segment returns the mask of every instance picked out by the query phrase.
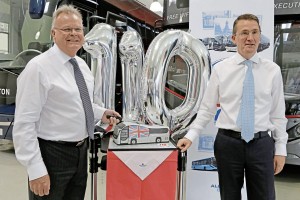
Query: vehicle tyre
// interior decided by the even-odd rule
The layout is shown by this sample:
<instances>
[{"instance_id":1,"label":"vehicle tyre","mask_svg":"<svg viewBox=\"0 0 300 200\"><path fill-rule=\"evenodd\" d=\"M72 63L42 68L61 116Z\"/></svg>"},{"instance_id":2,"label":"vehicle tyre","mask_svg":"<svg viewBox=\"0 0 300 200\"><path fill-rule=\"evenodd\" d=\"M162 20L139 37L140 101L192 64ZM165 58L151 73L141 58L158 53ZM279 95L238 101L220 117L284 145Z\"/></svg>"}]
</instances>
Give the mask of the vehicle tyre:
<instances>
[{"instance_id":1,"label":"vehicle tyre","mask_svg":"<svg viewBox=\"0 0 300 200\"><path fill-rule=\"evenodd\" d=\"M299 124L294 128L294 132L296 137L300 137L300 124Z\"/></svg>"},{"instance_id":2,"label":"vehicle tyre","mask_svg":"<svg viewBox=\"0 0 300 200\"><path fill-rule=\"evenodd\" d=\"M137 140L136 139L132 139L131 142L131 144L137 144Z\"/></svg>"},{"instance_id":3,"label":"vehicle tyre","mask_svg":"<svg viewBox=\"0 0 300 200\"><path fill-rule=\"evenodd\" d=\"M160 137L156 138L156 143L160 143L162 141Z\"/></svg>"}]
</instances>

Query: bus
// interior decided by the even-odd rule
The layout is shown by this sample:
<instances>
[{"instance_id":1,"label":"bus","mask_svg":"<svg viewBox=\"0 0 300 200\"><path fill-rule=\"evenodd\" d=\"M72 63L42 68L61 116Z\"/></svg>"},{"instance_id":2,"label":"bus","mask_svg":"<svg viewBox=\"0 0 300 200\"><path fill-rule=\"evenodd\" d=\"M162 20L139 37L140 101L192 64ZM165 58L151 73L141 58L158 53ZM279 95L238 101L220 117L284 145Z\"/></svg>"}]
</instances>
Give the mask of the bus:
<instances>
[{"instance_id":1,"label":"bus","mask_svg":"<svg viewBox=\"0 0 300 200\"><path fill-rule=\"evenodd\" d=\"M275 34L274 60L281 68L286 109L285 113L288 120L286 128L288 134L287 151L286 164L300 165L300 62L299 58L300 52L300 29L299 22L294 23L281 23L277 24Z\"/></svg>"},{"instance_id":2,"label":"bus","mask_svg":"<svg viewBox=\"0 0 300 200\"><path fill-rule=\"evenodd\" d=\"M169 129L170 128L166 126L152 125L141 124L134 122L122 122L118 124L115 126L113 134L113 142L119 145L124 144L129 144L148 143L158 143L169 142L170 133Z\"/></svg>"},{"instance_id":3,"label":"bus","mask_svg":"<svg viewBox=\"0 0 300 200\"><path fill-rule=\"evenodd\" d=\"M217 171L217 166L215 157L211 157L209 158L193 161L192 162L192 166L191 166L193 170L211 171Z\"/></svg>"}]
</instances>

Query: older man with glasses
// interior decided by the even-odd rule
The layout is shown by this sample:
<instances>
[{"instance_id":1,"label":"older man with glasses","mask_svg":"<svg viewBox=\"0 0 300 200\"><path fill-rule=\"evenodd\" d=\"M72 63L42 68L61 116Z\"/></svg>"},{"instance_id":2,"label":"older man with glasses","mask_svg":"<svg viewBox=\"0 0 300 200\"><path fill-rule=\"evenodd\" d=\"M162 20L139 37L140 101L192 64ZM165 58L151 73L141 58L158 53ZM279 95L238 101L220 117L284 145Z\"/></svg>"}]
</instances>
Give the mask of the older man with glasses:
<instances>
[{"instance_id":1,"label":"older man with glasses","mask_svg":"<svg viewBox=\"0 0 300 200\"><path fill-rule=\"evenodd\" d=\"M94 119L102 120L105 123L115 124L119 121L114 117L107 118L108 115L113 116L120 117L119 113L112 110L108 110L97 105L92 102L93 96L94 79L85 61L76 55L77 51L82 47L84 40L82 17L79 11L71 6L64 5L56 10L53 16L53 20L51 34L55 43L52 48L31 60L19 77L17 83L17 88L15 122L13 131L13 135L16 157L27 169L29 181L29 195L31 200L45 199L58 200L84 200L87 180L87 160L88 136L93 140Z\"/></svg>"}]
</instances>

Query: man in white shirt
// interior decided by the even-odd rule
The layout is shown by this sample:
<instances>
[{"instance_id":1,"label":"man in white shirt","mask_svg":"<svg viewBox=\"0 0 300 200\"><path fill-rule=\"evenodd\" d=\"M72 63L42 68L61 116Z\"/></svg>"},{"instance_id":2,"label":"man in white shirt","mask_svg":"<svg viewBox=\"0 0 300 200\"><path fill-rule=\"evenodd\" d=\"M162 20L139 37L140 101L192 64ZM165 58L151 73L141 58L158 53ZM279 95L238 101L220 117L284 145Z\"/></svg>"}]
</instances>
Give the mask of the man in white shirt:
<instances>
[{"instance_id":1,"label":"man in white shirt","mask_svg":"<svg viewBox=\"0 0 300 200\"><path fill-rule=\"evenodd\" d=\"M286 129L285 107L282 78L280 67L271 61L259 57L257 51L260 40L261 31L258 18L251 14L245 14L238 17L234 22L232 40L237 46L237 53L233 56L217 64L213 69L208 86L205 92L197 117L190 127L189 131L183 139L179 140L177 145L182 151L186 151L191 145L193 140L197 137L216 113L217 104L219 102L222 110L215 125L219 128L214 145L214 151L217 163L219 179L221 200L240 200L244 177L246 178L246 183L248 200L275 200L274 178L274 174L278 174L282 170L285 163L287 136ZM241 125L238 122L242 102L243 86L248 68L245 64L245 60L249 60L252 64L252 70L254 82L254 93L253 97L254 103L253 109L254 113L252 139L246 140L242 133Z\"/></svg>"},{"instance_id":2,"label":"man in white shirt","mask_svg":"<svg viewBox=\"0 0 300 200\"><path fill-rule=\"evenodd\" d=\"M116 116L121 116L117 112L103 108L90 102L93 96L94 79L86 63L80 57L76 56L77 51L82 47L84 40L82 17L79 11L73 7L64 5L56 10L53 15L53 19L51 32L55 45L47 51L32 59L18 78L17 85L16 108L13 135L16 157L27 169L29 179L30 195L30 199L73 200L83 200L85 194L87 178L87 161L88 135L86 118L85 114L84 101L81 97L81 92L75 80L73 66L70 61L71 58L75 59L84 78L86 95L90 106L92 119L90 122L94 125L93 118L100 120L105 123L115 124L119 121L114 117L107 119L107 115Z\"/></svg>"}]
</instances>

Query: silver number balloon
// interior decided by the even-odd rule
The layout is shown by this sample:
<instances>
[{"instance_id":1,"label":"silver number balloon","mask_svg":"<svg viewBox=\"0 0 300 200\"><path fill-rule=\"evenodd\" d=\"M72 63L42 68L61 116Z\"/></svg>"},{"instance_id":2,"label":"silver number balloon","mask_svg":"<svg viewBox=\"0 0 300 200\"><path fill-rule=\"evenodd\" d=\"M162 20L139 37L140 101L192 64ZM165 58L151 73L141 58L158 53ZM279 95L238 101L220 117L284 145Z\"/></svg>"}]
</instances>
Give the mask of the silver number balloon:
<instances>
[{"instance_id":1,"label":"silver number balloon","mask_svg":"<svg viewBox=\"0 0 300 200\"><path fill-rule=\"evenodd\" d=\"M116 33L115 28L110 25L104 23L100 23L95 25L85 36L85 43L83 47L87 52L91 54L92 58L92 65L91 69L94 75L95 79L94 98L94 102L104 106L106 108L110 109L114 109L115 105L115 99L116 65L117 58L116 51L117 46Z\"/></svg>"},{"instance_id":2,"label":"silver number balloon","mask_svg":"<svg viewBox=\"0 0 300 200\"><path fill-rule=\"evenodd\" d=\"M140 96L145 118L146 121L151 124L168 125L173 135L180 134L186 130L199 108L201 100L209 78L210 72L210 57L208 51L201 41L195 38L189 33L179 30L168 30L161 33L152 41L146 54L144 70L143 74L147 77L142 82L142 89L143 93ZM173 109L169 109L166 105L164 99L164 95L167 72L170 60L175 55L180 56L186 63L188 70L188 84L185 98L182 104Z\"/></svg>"},{"instance_id":3,"label":"silver number balloon","mask_svg":"<svg viewBox=\"0 0 300 200\"><path fill-rule=\"evenodd\" d=\"M144 49L141 37L137 31L133 30L127 30L123 35L120 41L119 48L121 62L122 68L122 74L123 106L123 110L122 114L123 120L128 121L140 121L141 119L140 115L142 113L140 109L139 100L140 93L139 89L141 88L140 83L141 85L142 70L144 59Z\"/></svg>"}]
</instances>

